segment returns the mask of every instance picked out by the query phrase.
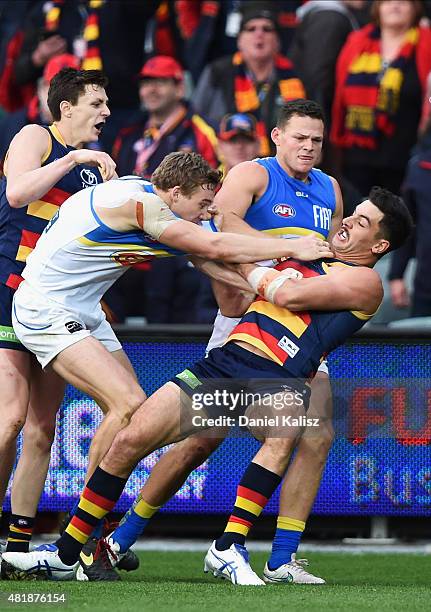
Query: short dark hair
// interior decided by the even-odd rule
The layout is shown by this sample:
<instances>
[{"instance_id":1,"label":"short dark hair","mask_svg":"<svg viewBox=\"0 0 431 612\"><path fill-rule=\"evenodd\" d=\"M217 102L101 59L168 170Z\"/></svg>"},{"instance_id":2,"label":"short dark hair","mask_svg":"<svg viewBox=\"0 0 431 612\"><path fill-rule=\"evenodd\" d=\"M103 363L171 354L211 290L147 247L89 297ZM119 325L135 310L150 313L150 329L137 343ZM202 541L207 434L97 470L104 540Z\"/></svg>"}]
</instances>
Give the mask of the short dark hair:
<instances>
[{"instance_id":1,"label":"short dark hair","mask_svg":"<svg viewBox=\"0 0 431 612\"><path fill-rule=\"evenodd\" d=\"M386 189L378 186L373 186L370 192L368 198L384 215L379 224L380 233L383 238L389 241L390 245L388 250L384 252L387 253L400 247L408 238L413 228L413 220L407 207L402 198L398 196Z\"/></svg>"},{"instance_id":2,"label":"short dark hair","mask_svg":"<svg viewBox=\"0 0 431 612\"><path fill-rule=\"evenodd\" d=\"M221 179L221 172L210 167L207 161L200 154L193 152L174 152L167 155L151 176L151 180L154 185L164 191L176 186L181 187L181 193L186 196L190 196L197 187L205 185L209 185L215 188Z\"/></svg>"},{"instance_id":3,"label":"short dark hair","mask_svg":"<svg viewBox=\"0 0 431 612\"><path fill-rule=\"evenodd\" d=\"M76 105L80 96L84 94L86 85L96 85L102 88L106 88L108 83L107 77L100 70L77 70L73 68L67 67L61 70L52 78L48 92L47 104L54 121L59 121L61 118L60 103L65 100L69 102L73 105Z\"/></svg>"},{"instance_id":4,"label":"short dark hair","mask_svg":"<svg viewBox=\"0 0 431 612\"><path fill-rule=\"evenodd\" d=\"M322 107L315 101L304 99L297 99L284 103L279 112L276 126L281 129L285 126L292 116L296 115L318 119L324 122L324 115Z\"/></svg>"}]
</instances>

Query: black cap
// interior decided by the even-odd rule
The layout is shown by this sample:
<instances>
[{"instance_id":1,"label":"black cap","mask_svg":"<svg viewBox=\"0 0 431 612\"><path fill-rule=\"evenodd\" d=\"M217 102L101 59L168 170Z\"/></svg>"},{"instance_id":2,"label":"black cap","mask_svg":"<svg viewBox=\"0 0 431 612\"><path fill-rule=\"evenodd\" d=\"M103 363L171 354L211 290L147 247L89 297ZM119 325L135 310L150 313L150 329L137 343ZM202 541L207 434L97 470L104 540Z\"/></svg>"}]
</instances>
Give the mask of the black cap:
<instances>
[{"instance_id":1,"label":"black cap","mask_svg":"<svg viewBox=\"0 0 431 612\"><path fill-rule=\"evenodd\" d=\"M266 19L272 22L276 31L279 32L279 25L277 21L277 18L274 12L262 6L250 6L243 10L242 18L240 27L240 31L242 31L248 22L254 19Z\"/></svg>"}]
</instances>

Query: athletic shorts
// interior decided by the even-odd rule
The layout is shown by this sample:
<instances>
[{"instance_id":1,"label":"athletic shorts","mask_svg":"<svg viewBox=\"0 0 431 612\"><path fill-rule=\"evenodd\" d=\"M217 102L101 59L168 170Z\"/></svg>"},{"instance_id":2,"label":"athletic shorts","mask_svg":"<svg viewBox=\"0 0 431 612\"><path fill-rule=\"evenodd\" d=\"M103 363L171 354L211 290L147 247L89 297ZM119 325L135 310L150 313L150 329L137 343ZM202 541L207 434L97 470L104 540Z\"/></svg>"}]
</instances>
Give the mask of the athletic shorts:
<instances>
[{"instance_id":1,"label":"athletic shorts","mask_svg":"<svg viewBox=\"0 0 431 612\"><path fill-rule=\"evenodd\" d=\"M100 341L110 353L111 352L121 349L121 345L108 322L100 305L95 313L80 313L53 301L32 288L25 280L15 292L12 311L12 319L14 330L18 338L27 349L35 354L43 369L60 353L68 347L89 336L93 337Z\"/></svg>"},{"instance_id":2,"label":"athletic shorts","mask_svg":"<svg viewBox=\"0 0 431 612\"><path fill-rule=\"evenodd\" d=\"M14 331L11 317L13 296L16 291L0 282L0 349L7 349L18 350L28 352L28 351L21 343L18 339Z\"/></svg>"},{"instance_id":3,"label":"athletic shorts","mask_svg":"<svg viewBox=\"0 0 431 612\"><path fill-rule=\"evenodd\" d=\"M225 390L230 393L246 398L256 394L263 396L285 393L299 393L306 409L308 408L310 388L305 380L291 378L283 367L270 360L255 354L231 342L220 348L212 349L208 356L200 360L193 365L171 379L171 381L180 387L191 399L197 394L213 393ZM210 416L219 416L220 412L209 407L207 411ZM243 412L247 407L247 403L240 406Z\"/></svg>"},{"instance_id":4,"label":"athletic shorts","mask_svg":"<svg viewBox=\"0 0 431 612\"><path fill-rule=\"evenodd\" d=\"M205 354L206 358L214 348L218 348L223 346L226 340L236 325L240 322L241 318L235 318L227 317L221 314L219 309L213 325L213 331L207 345ZM327 360L323 360L317 371L325 373L329 376L329 372Z\"/></svg>"}]
</instances>

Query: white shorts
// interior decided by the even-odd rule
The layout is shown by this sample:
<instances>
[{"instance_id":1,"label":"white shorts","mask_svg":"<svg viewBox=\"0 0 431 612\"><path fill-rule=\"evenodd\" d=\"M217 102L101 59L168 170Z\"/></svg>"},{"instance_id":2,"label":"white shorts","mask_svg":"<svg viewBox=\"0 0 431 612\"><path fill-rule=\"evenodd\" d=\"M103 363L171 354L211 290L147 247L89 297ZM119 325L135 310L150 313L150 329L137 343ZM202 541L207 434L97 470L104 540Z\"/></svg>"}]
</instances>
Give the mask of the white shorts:
<instances>
[{"instance_id":1,"label":"white shorts","mask_svg":"<svg viewBox=\"0 0 431 612\"><path fill-rule=\"evenodd\" d=\"M110 353L111 352L121 349L121 345L106 318L101 306L91 314L75 312L51 300L31 287L24 281L20 285L14 295L12 311L12 321L15 333L22 344L30 351L35 354L43 369L61 352L66 348L89 336L93 337L100 341Z\"/></svg>"},{"instance_id":2,"label":"white shorts","mask_svg":"<svg viewBox=\"0 0 431 612\"><path fill-rule=\"evenodd\" d=\"M224 345L226 340L236 325L240 322L240 318L235 318L227 317L221 314L219 309L216 318L214 322L212 335L207 345L205 355L207 357L209 352L214 348L218 348ZM325 373L329 376L329 372L327 360L323 360L319 366L317 371Z\"/></svg>"}]
</instances>

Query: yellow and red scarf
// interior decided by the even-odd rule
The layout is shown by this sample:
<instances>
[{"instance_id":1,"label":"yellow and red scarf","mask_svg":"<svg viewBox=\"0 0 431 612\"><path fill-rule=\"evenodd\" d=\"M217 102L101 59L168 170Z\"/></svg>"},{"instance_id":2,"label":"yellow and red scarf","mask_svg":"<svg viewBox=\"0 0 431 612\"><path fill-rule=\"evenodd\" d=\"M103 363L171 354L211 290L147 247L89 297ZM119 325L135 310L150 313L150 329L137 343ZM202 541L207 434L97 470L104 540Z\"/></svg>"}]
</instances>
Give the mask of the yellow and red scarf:
<instances>
[{"instance_id":1,"label":"yellow and red scarf","mask_svg":"<svg viewBox=\"0 0 431 612\"><path fill-rule=\"evenodd\" d=\"M262 99L268 92L273 82L268 82L263 85L259 93L257 91L252 76L248 73L241 53L238 52L233 55L233 64L235 69L234 76L234 91L235 103L237 112L253 114L256 118L257 122L257 131L261 145L260 155L267 156L270 152L268 136L264 121L263 120L261 110ZM305 98L305 91L302 83L294 70L293 65L288 58L281 55L277 55L275 61L275 69L276 73L275 82L279 89L279 94L285 103L291 99Z\"/></svg>"},{"instance_id":2,"label":"yellow and red scarf","mask_svg":"<svg viewBox=\"0 0 431 612\"><path fill-rule=\"evenodd\" d=\"M357 146L373 149L377 147L379 138L392 136L396 126L396 118L399 107L400 94L407 66L414 56L418 42L419 36L418 28L409 29L400 48L397 57L385 66L381 54L380 29L374 26L370 30L366 43L353 58L347 69L347 74L344 83L344 94L345 112L344 123L345 133L344 146Z\"/></svg>"},{"instance_id":3,"label":"yellow and red scarf","mask_svg":"<svg viewBox=\"0 0 431 612\"><path fill-rule=\"evenodd\" d=\"M99 18L100 10L106 0L89 0L87 4L87 15L83 30L82 36L86 44L86 48L81 67L84 70L102 70L103 66L99 44L100 33ZM58 30L61 16L61 11L64 5L65 0L54 0L51 4L45 16L45 31L54 33Z\"/></svg>"}]
</instances>

